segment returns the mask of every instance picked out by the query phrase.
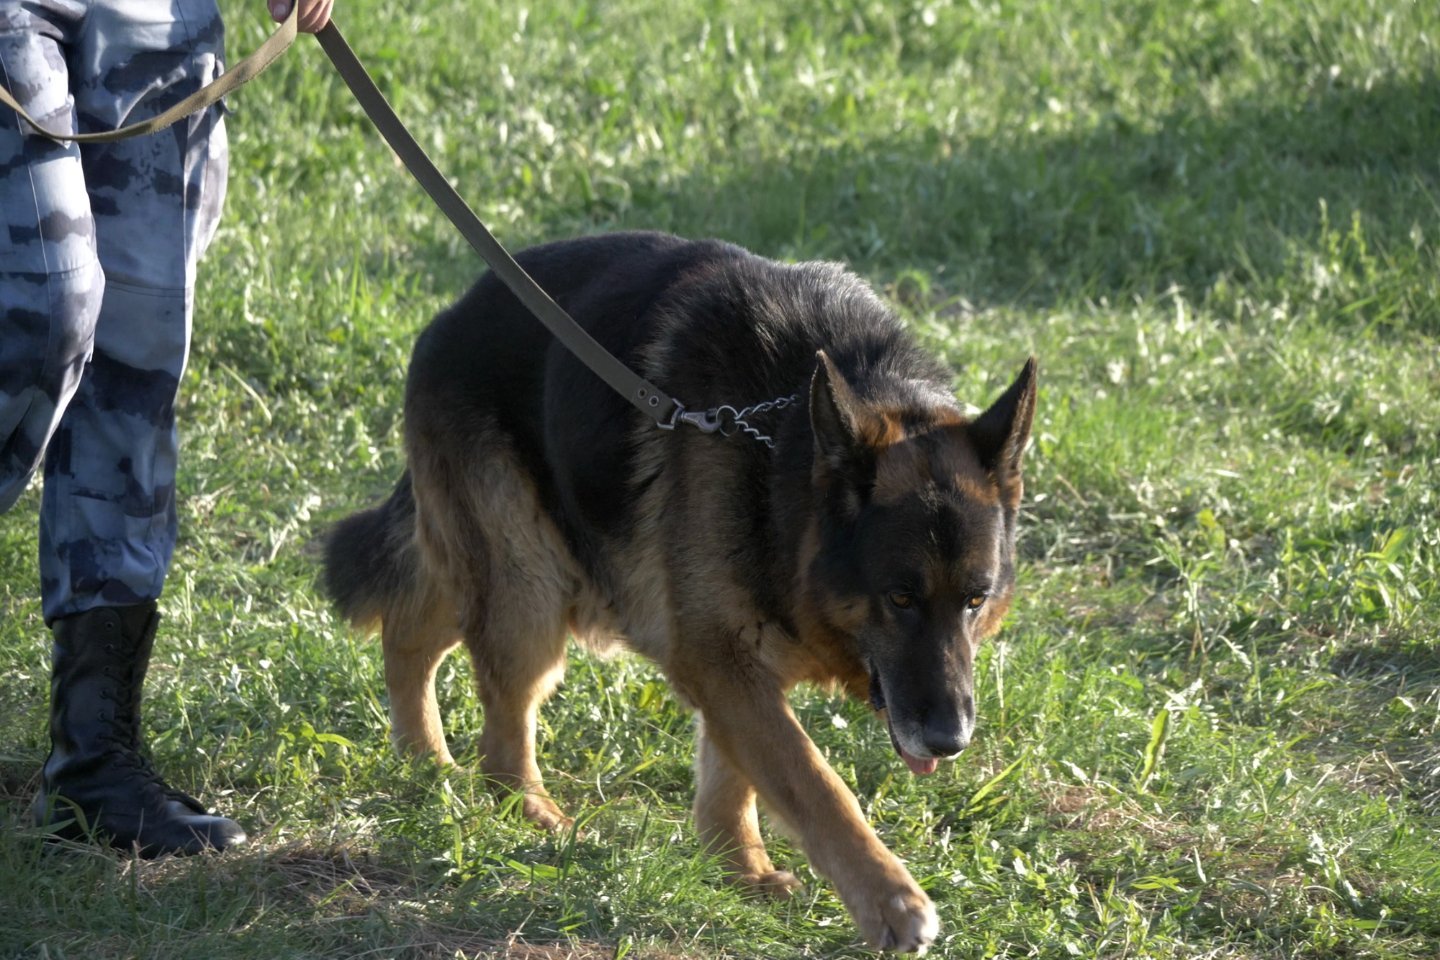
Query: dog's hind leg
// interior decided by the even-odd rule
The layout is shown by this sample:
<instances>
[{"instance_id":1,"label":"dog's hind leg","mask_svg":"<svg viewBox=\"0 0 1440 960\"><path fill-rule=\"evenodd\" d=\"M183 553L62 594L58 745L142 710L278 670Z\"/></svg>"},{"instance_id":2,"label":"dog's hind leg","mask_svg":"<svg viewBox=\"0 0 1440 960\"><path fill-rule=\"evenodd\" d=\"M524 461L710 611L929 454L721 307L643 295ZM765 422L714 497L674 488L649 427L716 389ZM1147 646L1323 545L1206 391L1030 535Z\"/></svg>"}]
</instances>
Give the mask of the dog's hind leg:
<instances>
[{"instance_id":1,"label":"dog's hind leg","mask_svg":"<svg viewBox=\"0 0 1440 960\"><path fill-rule=\"evenodd\" d=\"M755 786L705 737L703 717L696 734L696 794L693 812L697 831L704 846L724 861L730 881L738 885L772 897L787 898L802 886L791 872L776 869L768 856L759 830Z\"/></svg>"},{"instance_id":2,"label":"dog's hind leg","mask_svg":"<svg viewBox=\"0 0 1440 960\"><path fill-rule=\"evenodd\" d=\"M472 660L485 715L481 744L483 770L501 786L523 792L523 815L544 829L560 830L570 823L546 792L536 760L535 741L538 709L563 676L568 615L578 585L577 574L563 537L542 509L531 481L505 456L492 456L471 480L472 515L483 531L483 536L466 538L472 551L483 541L484 556L451 569L471 571L470 588L459 587L460 628Z\"/></svg>"},{"instance_id":3,"label":"dog's hind leg","mask_svg":"<svg viewBox=\"0 0 1440 960\"><path fill-rule=\"evenodd\" d=\"M453 597L459 632L470 655L485 715L480 744L483 771L501 787L522 792L524 816L545 829L561 829L569 822L544 790L535 756L537 710L563 675L567 616L578 581L564 539L542 508L533 483L511 455L498 428L481 431L463 445L431 436L446 413L417 402L414 411L407 407L407 435L417 506L418 542L445 595Z\"/></svg>"},{"instance_id":4,"label":"dog's hind leg","mask_svg":"<svg viewBox=\"0 0 1440 960\"><path fill-rule=\"evenodd\" d=\"M435 691L435 677L442 659L460 640L453 603L425 597L409 600L407 611L389 611L383 618L382 637L386 684L389 700L392 742L401 754L415 757L429 755L442 764L454 763L444 733Z\"/></svg>"},{"instance_id":5,"label":"dog's hind leg","mask_svg":"<svg viewBox=\"0 0 1440 960\"><path fill-rule=\"evenodd\" d=\"M523 792L523 816L546 830L561 830L570 823L545 790L536 759L536 732L538 709L562 677L565 653L565 620L555 609L546 609L545 601L553 598L537 596L532 585L511 580L510 584L490 591L488 609L462 613L466 644L471 655L485 715L480 747L483 754L482 768L499 786Z\"/></svg>"}]
</instances>

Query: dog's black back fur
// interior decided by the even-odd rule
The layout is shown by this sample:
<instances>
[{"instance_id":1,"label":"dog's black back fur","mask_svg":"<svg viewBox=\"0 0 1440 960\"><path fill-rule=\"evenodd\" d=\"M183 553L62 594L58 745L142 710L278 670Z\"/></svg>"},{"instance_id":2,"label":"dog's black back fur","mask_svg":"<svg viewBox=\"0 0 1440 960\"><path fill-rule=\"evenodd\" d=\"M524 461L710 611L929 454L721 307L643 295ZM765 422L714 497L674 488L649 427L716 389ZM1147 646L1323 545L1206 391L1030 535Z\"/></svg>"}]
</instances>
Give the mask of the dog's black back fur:
<instances>
[{"instance_id":1,"label":"dog's black back fur","mask_svg":"<svg viewBox=\"0 0 1440 960\"><path fill-rule=\"evenodd\" d=\"M748 404L797 395L786 411L763 415L763 425L777 432L776 452L742 435L729 441L736 469L715 494L750 501L733 515L751 517L755 528L743 544L757 592L764 596L787 584L794 556L781 545L793 544L800 516L770 510L771 503L808 503L813 455L807 393L821 348L862 397L922 408L948 402L949 372L915 344L903 326L860 280L833 264L782 265L720 241L688 241L658 233L625 233L557 242L523 251L517 258L524 268L607 349L692 409ZM593 556L607 540L625 538L645 472L636 469L635 425L642 423L628 403L557 342L491 274L486 274L467 295L436 319L416 344L412 363L432 392L438 383L455 392L457 404L491 409L540 487L541 497L582 561L599 580L605 567ZM675 446L696 440L683 425Z\"/></svg>"}]
</instances>

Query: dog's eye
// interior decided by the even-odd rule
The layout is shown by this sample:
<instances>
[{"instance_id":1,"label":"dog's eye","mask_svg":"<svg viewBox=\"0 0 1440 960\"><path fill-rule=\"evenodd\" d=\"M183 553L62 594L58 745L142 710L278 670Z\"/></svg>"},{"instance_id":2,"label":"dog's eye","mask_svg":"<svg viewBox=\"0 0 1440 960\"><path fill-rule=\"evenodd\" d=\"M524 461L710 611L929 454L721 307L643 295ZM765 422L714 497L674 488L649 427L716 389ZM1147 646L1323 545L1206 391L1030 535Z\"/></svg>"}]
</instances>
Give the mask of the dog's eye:
<instances>
[{"instance_id":1,"label":"dog's eye","mask_svg":"<svg viewBox=\"0 0 1440 960\"><path fill-rule=\"evenodd\" d=\"M982 607L987 600L987 596L983 594L976 594L969 598L966 605L968 610L975 611Z\"/></svg>"},{"instance_id":2,"label":"dog's eye","mask_svg":"<svg viewBox=\"0 0 1440 960\"><path fill-rule=\"evenodd\" d=\"M888 598L891 603L896 607L902 609L908 609L913 605L914 599L913 594L898 591L889 593Z\"/></svg>"}]
</instances>

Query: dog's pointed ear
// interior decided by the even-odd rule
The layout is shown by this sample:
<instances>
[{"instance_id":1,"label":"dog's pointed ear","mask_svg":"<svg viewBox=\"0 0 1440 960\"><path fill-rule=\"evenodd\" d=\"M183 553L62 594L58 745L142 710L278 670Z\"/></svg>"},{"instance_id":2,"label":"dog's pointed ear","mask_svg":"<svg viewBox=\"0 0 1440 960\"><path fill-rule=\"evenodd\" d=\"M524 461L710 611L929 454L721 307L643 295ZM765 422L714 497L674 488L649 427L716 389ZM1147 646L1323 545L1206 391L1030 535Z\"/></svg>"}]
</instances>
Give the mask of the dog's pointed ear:
<instances>
[{"instance_id":1,"label":"dog's pointed ear","mask_svg":"<svg viewBox=\"0 0 1440 960\"><path fill-rule=\"evenodd\" d=\"M1022 457L1030 436L1036 402L1037 382L1037 360L1031 357L1010 387L987 409L968 426L968 431L981 462L1003 486L1020 481L1022 473Z\"/></svg>"},{"instance_id":2,"label":"dog's pointed ear","mask_svg":"<svg viewBox=\"0 0 1440 960\"><path fill-rule=\"evenodd\" d=\"M862 405L850 385L825 352L817 351L817 362L810 388L810 418L814 440L814 468L816 479L829 487L838 479L845 488L862 499L871 482L870 475L873 471L873 452L865 443L861 434Z\"/></svg>"},{"instance_id":3,"label":"dog's pointed ear","mask_svg":"<svg viewBox=\"0 0 1440 960\"><path fill-rule=\"evenodd\" d=\"M810 418L815 441L815 458L833 467L852 459L859 444L857 416L857 401L852 389L825 352L817 351L817 362L810 388Z\"/></svg>"}]
</instances>

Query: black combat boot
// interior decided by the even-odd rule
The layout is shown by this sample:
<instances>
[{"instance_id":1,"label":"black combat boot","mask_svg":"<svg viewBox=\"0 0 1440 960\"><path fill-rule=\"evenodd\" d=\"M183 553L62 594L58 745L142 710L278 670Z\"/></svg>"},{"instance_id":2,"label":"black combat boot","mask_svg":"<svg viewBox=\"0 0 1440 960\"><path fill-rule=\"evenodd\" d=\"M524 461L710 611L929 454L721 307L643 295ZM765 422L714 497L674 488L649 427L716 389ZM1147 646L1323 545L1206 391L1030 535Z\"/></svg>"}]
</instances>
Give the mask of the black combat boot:
<instances>
[{"instance_id":1,"label":"black combat boot","mask_svg":"<svg viewBox=\"0 0 1440 960\"><path fill-rule=\"evenodd\" d=\"M37 826L53 825L49 832L58 838L80 840L96 837L118 848L131 849L148 858L167 853L192 854L208 849L219 850L244 842L247 834L235 821L207 813L198 801L166 785L141 751L139 708L141 691L159 620L155 602L120 608L99 608L54 621L50 733L53 747L43 769L41 789L33 805Z\"/></svg>"}]
</instances>

